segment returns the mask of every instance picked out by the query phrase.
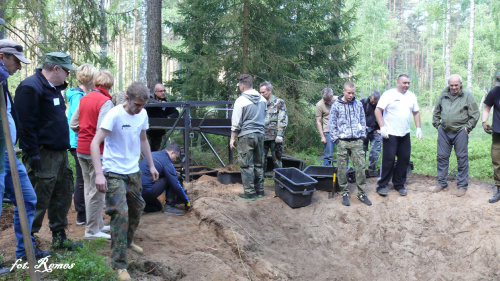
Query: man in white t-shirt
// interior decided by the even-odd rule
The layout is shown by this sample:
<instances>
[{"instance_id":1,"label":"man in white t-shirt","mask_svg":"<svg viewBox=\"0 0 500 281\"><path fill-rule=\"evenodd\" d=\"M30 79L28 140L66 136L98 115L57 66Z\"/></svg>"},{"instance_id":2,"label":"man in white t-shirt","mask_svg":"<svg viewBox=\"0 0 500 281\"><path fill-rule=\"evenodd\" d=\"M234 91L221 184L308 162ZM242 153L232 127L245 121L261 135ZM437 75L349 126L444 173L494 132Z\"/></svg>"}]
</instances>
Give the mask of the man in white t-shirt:
<instances>
[{"instance_id":1,"label":"man in white t-shirt","mask_svg":"<svg viewBox=\"0 0 500 281\"><path fill-rule=\"evenodd\" d=\"M397 80L397 88L389 90L383 93L378 103L375 111L375 115L383 138L383 147L382 164L379 179L377 185L377 193L382 196L387 196L388 192L388 184L392 178L394 189L398 191L401 196L407 196L407 191L405 187L406 179L406 172L409 165L411 150L410 127L411 116L413 115L416 126L416 136L420 141L422 137L419 108L416 96L413 92L408 91L410 84L410 78L405 74L401 74ZM394 164L397 156L397 162L396 167Z\"/></svg>"},{"instance_id":2,"label":"man in white t-shirt","mask_svg":"<svg viewBox=\"0 0 500 281\"><path fill-rule=\"evenodd\" d=\"M146 133L148 126L148 117L144 107L149 97L149 91L143 83L134 83L127 88L126 95L126 102L111 109L105 117L91 144L91 154L96 176L96 187L101 192L106 193L106 212L111 218L111 260L113 268L118 270L119 280L130 280L130 276L127 272L127 262L126 257L127 247L142 255L143 249L133 243L134 234L145 206L142 196L141 173L138 163L140 157L141 149L149 165L151 176L154 181L158 180L158 173L154 165ZM103 153L102 166L100 156L100 144L106 139Z\"/></svg>"}]
</instances>

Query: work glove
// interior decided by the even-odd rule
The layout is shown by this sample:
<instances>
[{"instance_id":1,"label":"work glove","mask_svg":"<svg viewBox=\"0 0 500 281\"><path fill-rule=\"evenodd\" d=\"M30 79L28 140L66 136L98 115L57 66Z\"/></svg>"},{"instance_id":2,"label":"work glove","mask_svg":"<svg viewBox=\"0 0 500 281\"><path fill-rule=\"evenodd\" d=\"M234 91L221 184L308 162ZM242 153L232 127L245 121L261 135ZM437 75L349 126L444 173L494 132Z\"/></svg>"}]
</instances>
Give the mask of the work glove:
<instances>
[{"instance_id":1,"label":"work glove","mask_svg":"<svg viewBox=\"0 0 500 281\"><path fill-rule=\"evenodd\" d=\"M42 167L42 163L40 154L35 154L37 155L29 156L29 164L32 170L33 170L36 172L41 171Z\"/></svg>"},{"instance_id":2,"label":"work glove","mask_svg":"<svg viewBox=\"0 0 500 281\"><path fill-rule=\"evenodd\" d=\"M493 130L492 132L492 128L490 124L486 122L483 122L482 124L484 131L488 134L492 134Z\"/></svg>"},{"instance_id":3,"label":"work glove","mask_svg":"<svg viewBox=\"0 0 500 281\"><path fill-rule=\"evenodd\" d=\"M185 210L189 212L190 210L191 212L191 204L192 203L189 202L185 203Z\"/></svg>"},{"instance_id":4,"label":"work glove","mask_svg":"<svg viewBox=\"0 0 500 281\"><path fill-rule=\"evenodd\" d=\"M380 132L383 138L388 139L389 137L389 135L388 130L386 126L380 128Z\"/></svg>"},{"instance_id":5,"label":"work glove","mask_svg":"<svg viewBox=\"0 0 500 281\"><path fill-rule=\"evenodd\" d=\"M278 135L275 139L275 142L278 143L282 143L283 141L283 137L279 136Z\"/></svg>"},{"instance_id":6,"label":"work glove","mask_svg":"<svg viewBox=\"0 0 500 281\"><path fill-rule=\"evenodd\" d=\"M8 70L5 66L3 62L4 61L0 61L0 82L2 82L8 78L9 76L9 74Z\"/></svg>"},{"instance_id":7,"label":"work glove","mask_svg":"<svg viewBox=\"0 0 500 281\"><path fill-rule=\"evenodd\" d=\"M422 140L422 133L421 128L417 128L416 131L416 136L418 140Z\"/></svg>"}]
</instances>

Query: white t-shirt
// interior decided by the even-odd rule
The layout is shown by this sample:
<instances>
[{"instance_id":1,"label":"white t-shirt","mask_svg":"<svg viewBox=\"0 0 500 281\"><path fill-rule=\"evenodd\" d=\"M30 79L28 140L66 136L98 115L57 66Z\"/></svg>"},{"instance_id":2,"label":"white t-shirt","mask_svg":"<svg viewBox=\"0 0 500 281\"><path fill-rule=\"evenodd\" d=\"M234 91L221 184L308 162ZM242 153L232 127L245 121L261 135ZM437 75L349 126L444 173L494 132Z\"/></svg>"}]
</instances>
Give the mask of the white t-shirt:
<instances>
[{"instance_id":1,"label":"white t-shirt","mask_svg":"<svg viewBox=\"0 0 500 281\"><path fill-rule=\"evenodd\" d=\"M399 136L404 136L410 132L410 123L413 112L418 112L419 108L416 96L412 91L408 91L404 94L401 93L396 89L391 89L383 93L376 107L383 109L383 118L384 124L387 128L390 135Z\"/></svg>"},{"instance_id":2,"label":"white t-shirt","mask_svg":"<svg viewBox=\"0 0 500 281\"><path fill-rule=\"evenodd\" d=\"M143 109L139 114L131 115L126 112L123 106L116 106L110 110L101 123L101 128L110 131L105 140L103 155L103 171L121 174L131 174L139 171L139 167L138 163L140 156L141 149L140 144L140 134L142 130L147 130L149 126L147 112Z\"/></svg>"}]
</instances>

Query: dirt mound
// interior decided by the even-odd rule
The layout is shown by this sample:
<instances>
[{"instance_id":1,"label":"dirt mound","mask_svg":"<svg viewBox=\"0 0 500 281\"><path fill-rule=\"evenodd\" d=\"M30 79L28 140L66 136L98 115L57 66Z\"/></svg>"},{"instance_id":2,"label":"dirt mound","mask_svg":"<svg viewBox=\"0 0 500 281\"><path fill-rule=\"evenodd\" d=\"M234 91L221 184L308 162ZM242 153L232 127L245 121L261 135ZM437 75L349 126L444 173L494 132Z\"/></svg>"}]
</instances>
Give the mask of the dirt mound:
<instances>
[{"instance_id":1,"label":"dirt mound","mask_svg":"<svg viewBox=\"0 0 500 281\"><path fill-rule=\"evenodd\" d=\"M500 238L497 234L500 223L500 204L489 204L487 200L493 193L493 185L471 180L467 194L463 197L455 197L456 184L452 183L449 192L433 193L429 190L437 183L434 177L413 174L408 177L408 196L402 197L392 189L386 198L379 197L374 190L376 179L369 179L367 185L368 195L373 202L373 206L367 206L355 199L356 187L351 183L351 207L342 206L339 196L328 200L328 193L318 191L314 193L311 205L297 209L291 209L280 199L274 196L274 188L270 186L266 189L266 196L253 202L237 199L235 195L243 190L240 184L226 185L219 184L214 177L204 176L197 181L184 184L193 202L193 211L182 217L168 216L162 213L145 214L141 219L135 242L144 248L146 255L140 256L129 252L130 272L136 280L379 280L491 280L500 278L500 258L497 253L500 243ZM14 253L12 228L0 232L0 245L8 245L7 252ZM75 215L73 210L70 215L70 238L79 238L83 236L83 227L75 226ZM42 240L50 241L50 233L45 221L40 235Z\"/></svg>"}]
</instances>

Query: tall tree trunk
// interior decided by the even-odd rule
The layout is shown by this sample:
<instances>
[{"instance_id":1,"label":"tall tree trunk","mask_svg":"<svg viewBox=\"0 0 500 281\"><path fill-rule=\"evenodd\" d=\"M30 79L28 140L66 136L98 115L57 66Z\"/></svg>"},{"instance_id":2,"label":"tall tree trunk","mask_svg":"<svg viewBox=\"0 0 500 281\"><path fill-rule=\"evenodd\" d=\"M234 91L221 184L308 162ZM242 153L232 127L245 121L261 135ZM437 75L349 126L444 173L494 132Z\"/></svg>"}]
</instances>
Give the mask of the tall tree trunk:
<instances>
[{"instance_id":1,"label":"tall tree trunk","mask_svg":"<svg viewBox=\"0 0 500 281\"><path fill-rule=\"evenodd\" d=\"M144 83L146 82L146 71L148 64L148 46L147 21L147 12L148 0L143 0L141 9L142 13L142 18L141 23L142 27L141 31L142 41L142 47L143 51L140 66L138 77L138 81Z\"/></svg>"},{"instance_id":2,"label":"tall tree trunk","mask_svg":"<svg viewBox=\"0 0 500 281\"><path fill-rule=\"evenodd\" d=\"M136 49L137 29L137 10L135 10L134 13L134 24L133 31L133 44L132 49L133 47L132 58L132 71L131 69L132 82L136 81L135 80L136 66ZM134 0L134 9L136 6L136 1Z\"/></svg>"},{"instance_id":3,"label":"tall tree trunk","mask_svg":"<svg viewBox=\"0 0 500 281\"><path fill-rule=\"evenodd\" d=\"M450 75L450 30L451 10L451 5L450 0L447 0L446 13L446 20L445 41L445 70L445 81L447 80Z\"/></svg>"},{"instance_id":4,"label":"tall tree trunk","mask_svg":"<svg viewBox=\"0 0 500 281\"><path fill-rule=\"evenodd\" d=\"M107 58L108 52L108 36L106 19L105 6L105 0L100 0L99 4L100 24L100 60L101 68L106 69L109 67Z\"/></svg>"},{"instance_id":5,"label":"tall tree trunk","mask_svg":"<svg viewBox=\"0 0 500 281\"><path fill-rule=\"evenodd\" d=\"M5 10L6 0L0 0L0 18L4 19L5 17ZM5 37L5 28L1 27L0 28L0 39L4 39Z\"/></svg>"},{"instance_id":6,"label":"tall tree trunk","mask_svg":"<svg viewBox=\"0 0 500 281\"><path fill-rule=\"evenodd\" d=\"M248 59L249 37L249 0L245 0L244 2L243 21L243 44L242 49L243 47L242 54L243 58L242 59L242 73L248 73Z\"/></svg>"},{"instance_id":7,"label":"tall tree trunk","mask_svg":"<svg viewBox=\"0 0 500 281\"><path fill-rule=\"evenodd\" d=\"M147 7L147 32L148 52L147 56L148 64L146 72L147 76L146 81L147 81L147 85L151 92L151 94L156 83L161 83L161 73L162 69L161 54L162 43L161 24L161 0L149 0Z\"/></svg>"},{"instance_id":8,"label":"tall tree trunk","mask_svg":"<svg viewBox=\"0 0 500 281\"><path fill-rule=\"evenodd\" d=\"M468 63L468 69L467 84L467 88L470 92L472 90L473 72L473 55L474 35L475 13L475 0L471 0L470 11L470 25L469 46L469 51L468 56L469 54Z\"/></svg>"}]
</instances>

